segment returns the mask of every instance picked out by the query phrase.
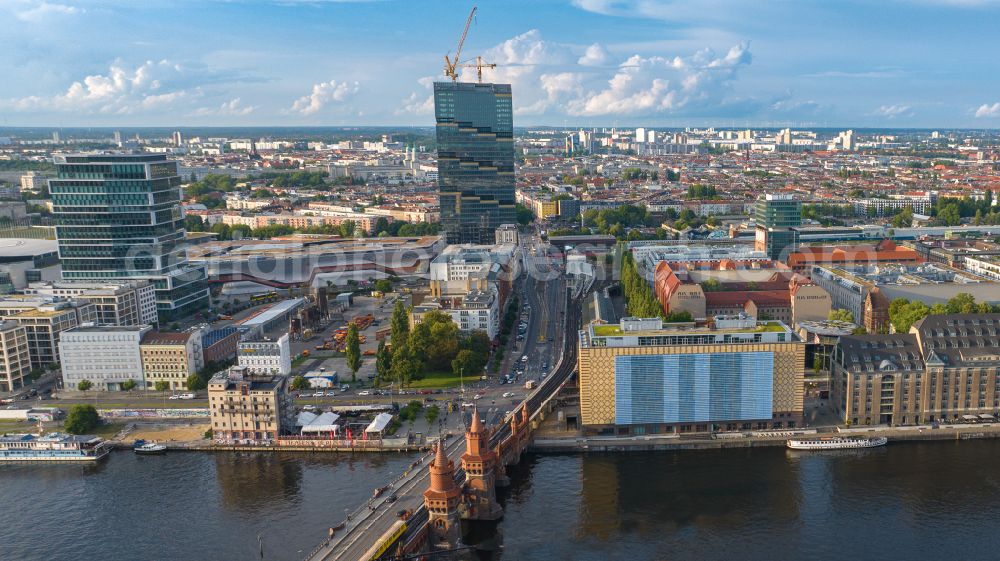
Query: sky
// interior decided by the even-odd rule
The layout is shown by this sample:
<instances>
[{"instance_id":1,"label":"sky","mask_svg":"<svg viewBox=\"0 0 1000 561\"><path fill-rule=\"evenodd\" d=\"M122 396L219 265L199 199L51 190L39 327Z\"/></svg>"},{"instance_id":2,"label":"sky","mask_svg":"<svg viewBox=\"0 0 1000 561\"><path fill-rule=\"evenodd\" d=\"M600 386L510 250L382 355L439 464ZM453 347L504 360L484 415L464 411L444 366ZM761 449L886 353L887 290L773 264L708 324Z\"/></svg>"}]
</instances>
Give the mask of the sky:
<instances>
[{"instance_id":1,"label":"sky","mask_svg":"<svg viewBox=\"0 0 1000 561\"><path fill-rule=\"evenodd\" d=\"M479 55L499 66L485 72L485 80L512 84L516 126L675 126L1000 128L1000 0L765 0L477 0L478 10L462 52L463 61ZM0 34L4 45L0 63L0 126L258 126L433 125L432 83L443 79L443 55L453 53L473 2L450 0L139 0L0 0ZM474 70L466 68L462 79L474 81Z\"/></svg>"}]
</instances>

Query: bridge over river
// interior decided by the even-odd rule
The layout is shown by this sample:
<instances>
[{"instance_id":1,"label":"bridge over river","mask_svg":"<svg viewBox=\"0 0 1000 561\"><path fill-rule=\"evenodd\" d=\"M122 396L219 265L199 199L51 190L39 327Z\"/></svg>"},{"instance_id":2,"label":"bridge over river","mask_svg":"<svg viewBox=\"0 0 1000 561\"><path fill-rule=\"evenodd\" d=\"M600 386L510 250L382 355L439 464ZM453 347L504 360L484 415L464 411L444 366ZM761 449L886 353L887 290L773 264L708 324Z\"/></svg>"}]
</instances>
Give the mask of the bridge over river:
<instances>
[{"instance_id":1,"label":"bridge over river","mask_svg":"<svg viewBox=\"0 0 1000 561\"><path fill-rule=\"evenodd\" d=\"M334 529L332 536L308 555L306 561L353 561L408 557L428 550L428 526L429 514L424 505L423 493L430 485L429 466L435 454L428 453L415 460L409 469L383 488L379 496L356 510ZM515 408L487 430L489 447L496 455L496 480L499 485L505 483L505 466L517 464L535 429L544 417L550 405L576 369L577 340L581 314L581 302L585 300L585 294L574 296L565 292L565 328L560 330L562 337L559 359L551 373ZM466 484L467 476L460 468L462 454L467 451L465 435L444 438L445 455L459 467L455 474L456 483L461 486ZM595 289L603 288L604 283L598 283Z\"/></svg>"}]
</instances>

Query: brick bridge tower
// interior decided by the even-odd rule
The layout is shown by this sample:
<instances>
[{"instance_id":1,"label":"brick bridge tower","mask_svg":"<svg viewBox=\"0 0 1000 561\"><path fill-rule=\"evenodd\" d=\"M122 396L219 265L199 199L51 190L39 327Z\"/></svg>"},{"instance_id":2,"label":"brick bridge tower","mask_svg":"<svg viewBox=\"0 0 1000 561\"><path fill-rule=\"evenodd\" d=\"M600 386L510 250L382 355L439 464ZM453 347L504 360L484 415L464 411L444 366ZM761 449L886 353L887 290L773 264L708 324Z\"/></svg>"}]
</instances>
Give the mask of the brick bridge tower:
<instances>
[{"instance_id":1,"label":"brick bridge tower","mask_svg":"<svg viewBox=\"0 0 1000 561\"><path fill-rule=\"evenodd\" d=\"M455 465L446 455L443 441L439 441L434 458L430 464L430 486L423 494L425 507L429 513L428 526L428 542L432 551L453 549L459 546L461 537L461 523L459 512L462 490L455 482Z\"/></svg>"},{"instance_id":2,"label":"brick bridge tower","mask_svg":"<svg viewBox=\"0 0 1000 561\"><path fill-rule=\"evenodd\" d=\"M472 410L472 421L466 432L466 451L460 459L466 475L465 493L466 511L462 518L477 520L496 520L502 517L503 511L496 499L495 487L498 458L496 452L489 448L489 433L480 419L477 408Z\"/></svg>"}]
</instances>

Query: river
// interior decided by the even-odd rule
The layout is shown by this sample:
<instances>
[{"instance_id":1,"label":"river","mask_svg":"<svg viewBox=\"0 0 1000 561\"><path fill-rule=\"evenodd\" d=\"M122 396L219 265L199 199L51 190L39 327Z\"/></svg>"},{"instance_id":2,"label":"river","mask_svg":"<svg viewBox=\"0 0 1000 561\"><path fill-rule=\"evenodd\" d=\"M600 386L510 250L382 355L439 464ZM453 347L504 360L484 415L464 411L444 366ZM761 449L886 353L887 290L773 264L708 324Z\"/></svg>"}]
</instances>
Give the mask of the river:
<instances>
[{"instance_id":1,"label":"river","mask_svg":"<svg viewBox=\"0 0 1000 561\"><path fill-rule=\"evenodd\" d=\"M892 443L887 448L862 451L795 453L776 448L595 455L527 455L512 474L512 485L502 493L506 516L498 525L478 525L469 539L493 551L479 558L508 561L650 559L743 561L877 559L994 559L1000 518L1000 440L956 442ZM400 455L357 456L178 453L144 458L120 451L98 466L44 465L0 465L0 502L4 510L0 559L17 561L86 559L116 561L151 560L187 561L257 559L257 535L263 537L265 560L296 561L322 539L329 524L370 497L371 489L405 468L412 458Z\"/></svg>"}]
</instances>

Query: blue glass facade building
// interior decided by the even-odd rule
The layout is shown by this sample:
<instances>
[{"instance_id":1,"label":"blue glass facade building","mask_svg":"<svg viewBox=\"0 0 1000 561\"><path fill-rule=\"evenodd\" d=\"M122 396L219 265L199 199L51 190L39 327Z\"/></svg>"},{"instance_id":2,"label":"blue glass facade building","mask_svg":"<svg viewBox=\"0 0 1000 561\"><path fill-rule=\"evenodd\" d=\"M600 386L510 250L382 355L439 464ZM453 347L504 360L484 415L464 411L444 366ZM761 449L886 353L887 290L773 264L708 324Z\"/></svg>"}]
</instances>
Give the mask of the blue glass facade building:
<instances>
[{"instance_id":1,"label":"blue glass facade building","mask_svg":"<svg viewBox=\"0 0 1000 561\"><path fill-rule=\"evenodd\" d=\"M56 155L57 176L49 181L63 278L67 280L148 280L154 285L160 322L176 319L207 308L210 303L205 269L188 264L184 243L183 212L180 205L180 179L176 162L168 160L164 154L99 154Z\"/></svg>"},{"instance_id":2,"label":"blue glass facade building","mask_svg":"<svg viewBox=\"0 0 1000 561\"><path fill-rule=\"evenodd\" d=\"M774 358L772 352L735 352L731 353L710 353L635 355L620 355L615 357L615 423L619 425L677 423L689 423L770 419L772 415Z\"/></svg>"},{"instance_id":3,"label":"blue glass facade building","mask_svg":"<svg viewBox=\"0 0 1000 561\"><path fill-rule=\"evenodd\" d=\"M501 224L516 224L515 197L515 159L513 132L511 86L507 84L446 82L434 84L440 213L442 226L448 243L493 244L494 232Z\"/></svg>"}]
</instances>

